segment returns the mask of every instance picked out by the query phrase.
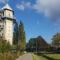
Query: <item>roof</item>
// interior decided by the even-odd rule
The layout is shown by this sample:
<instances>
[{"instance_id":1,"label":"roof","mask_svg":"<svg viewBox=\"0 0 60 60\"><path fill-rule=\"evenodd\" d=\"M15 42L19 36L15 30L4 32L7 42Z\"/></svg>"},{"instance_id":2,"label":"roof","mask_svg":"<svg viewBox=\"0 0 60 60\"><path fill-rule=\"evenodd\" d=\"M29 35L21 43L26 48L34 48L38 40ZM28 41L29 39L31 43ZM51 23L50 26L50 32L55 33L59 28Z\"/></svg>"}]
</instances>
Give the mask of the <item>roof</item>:
<instances>
[{"instance_id":1,"label":"roof","mask_svg":"<svg viewBox=\"0 0 60 60\"><path fill-rule=\"evenodd\" d=\"M2 10L7 9L12 10L12 9L7 3L2 9Z\"/></svg>"}]
</instances>

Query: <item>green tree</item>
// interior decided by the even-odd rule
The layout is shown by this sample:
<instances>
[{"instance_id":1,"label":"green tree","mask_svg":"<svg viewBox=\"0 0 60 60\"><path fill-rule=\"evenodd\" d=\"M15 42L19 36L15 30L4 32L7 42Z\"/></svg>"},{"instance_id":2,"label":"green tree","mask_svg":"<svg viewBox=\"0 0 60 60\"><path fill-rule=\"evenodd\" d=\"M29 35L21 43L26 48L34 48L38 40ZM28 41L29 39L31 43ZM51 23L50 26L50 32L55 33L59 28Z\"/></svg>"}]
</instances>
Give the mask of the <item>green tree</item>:
<instances>
[{"instance_id":1,"label":"green tree","mask_svg":"<svg viewBox=\"0 0 60 60\"><path fill-rule=\"evenodd\" d=\"M20 21L19 28L19 39L18 44L19 48L24 50L26 46L26 40L25 35L24 26L22 21Z\"/></svg>"},{"instance_id":2,"label":"green tree","mask_svg":"<svg viewBox=\"0 0 60 60\"><path fill-rule=\"evenodd\" d=\"M15 22L14 29L14 33L13 44L16 45L18 44L18 24L19 23Z\"/></svg>"},{"instance_id":3,"label":"green tree","mask_svg":"<svg viewBox=\"0 0 60 60\"><path fill-rule=\"evenodd\" d=\"M53 35L52 41L52 45L59 46L60 44L60 33L55 33L57 34Z\"/></svg>"},{"instance_id":4,"label":"green tree","mask_svg":"<svg viewBox=\"0 0 60 60\"><path fill-rule=\"evenodd\" d=\"M35 38L31 38L29 41L29 44L30 48L31 48L36 45L36 39Z\"/></svg>"}]
</instances>

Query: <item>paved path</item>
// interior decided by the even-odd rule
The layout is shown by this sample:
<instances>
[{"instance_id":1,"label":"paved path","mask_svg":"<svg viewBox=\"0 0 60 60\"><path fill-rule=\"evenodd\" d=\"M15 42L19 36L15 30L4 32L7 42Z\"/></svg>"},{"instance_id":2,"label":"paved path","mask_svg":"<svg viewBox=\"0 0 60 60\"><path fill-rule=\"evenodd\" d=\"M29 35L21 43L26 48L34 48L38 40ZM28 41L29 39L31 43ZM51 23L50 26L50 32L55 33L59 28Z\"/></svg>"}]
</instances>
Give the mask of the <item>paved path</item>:
<instances>
[{"instance_id":1,"label":"paved path","mask_svg":"<svg viewBox=\"0 0 60 60\"><path fill-rule=\"evenodd\" d=\"M28 53L29 54L23 54L25 55L21 56L17 59L15 60L33 60L32 54Z\"/></svg>"}]
</instances>

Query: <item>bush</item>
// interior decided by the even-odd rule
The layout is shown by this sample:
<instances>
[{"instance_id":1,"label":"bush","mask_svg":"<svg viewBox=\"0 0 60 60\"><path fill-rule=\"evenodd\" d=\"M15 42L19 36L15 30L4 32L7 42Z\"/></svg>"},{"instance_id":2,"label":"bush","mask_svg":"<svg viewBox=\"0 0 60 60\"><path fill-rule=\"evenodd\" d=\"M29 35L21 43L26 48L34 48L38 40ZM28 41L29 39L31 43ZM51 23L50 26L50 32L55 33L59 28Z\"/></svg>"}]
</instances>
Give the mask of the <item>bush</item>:
<instances>
[{"instance_id":1,"label":"bush","mask_svg":"<svg viewBox=\"0 0 60 60\"><path fill-rule=\"evenodd\" d=\"M0 38L0 52L3 52L10 51L11 47L10 43L5 40L4 40Z\"/></svg>"},{"instance_id":2,"label":"bush","mask_svg":"<svg viewBox=\"0 0 60 60\"><path fill-rule=\"evenodd\" d=\"M20 56L20 53L19 52L15 53L7 52L3 52L5 53L0 53L0 60L14 60Z\"/></svg>"}]
</instances>

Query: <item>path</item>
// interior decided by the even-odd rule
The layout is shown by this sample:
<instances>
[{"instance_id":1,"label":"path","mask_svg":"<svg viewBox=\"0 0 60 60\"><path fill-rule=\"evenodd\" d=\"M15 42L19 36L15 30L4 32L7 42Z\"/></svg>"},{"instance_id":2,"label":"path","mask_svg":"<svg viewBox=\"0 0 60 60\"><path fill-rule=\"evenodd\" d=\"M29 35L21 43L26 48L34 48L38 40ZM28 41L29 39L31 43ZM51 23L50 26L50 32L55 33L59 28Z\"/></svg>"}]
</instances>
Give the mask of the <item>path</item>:
<instances>
[{"instance_id":1,"label":"path","mask_svg":"<svg viewBox=\"0 0 60 60\"><path fill-rule=\"evenodd\" d=\"M21 56L17 59L15 60L33 60L32 54L28 53L29 54L23 54L25 55Z\"/></svg>"}]
</instances>

